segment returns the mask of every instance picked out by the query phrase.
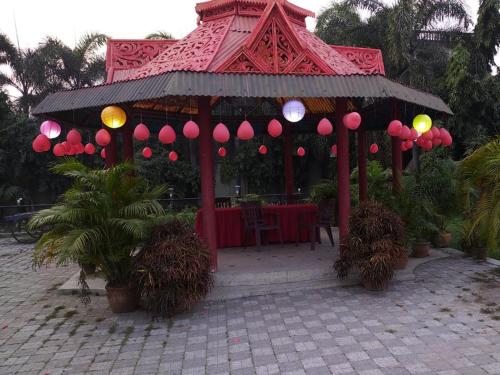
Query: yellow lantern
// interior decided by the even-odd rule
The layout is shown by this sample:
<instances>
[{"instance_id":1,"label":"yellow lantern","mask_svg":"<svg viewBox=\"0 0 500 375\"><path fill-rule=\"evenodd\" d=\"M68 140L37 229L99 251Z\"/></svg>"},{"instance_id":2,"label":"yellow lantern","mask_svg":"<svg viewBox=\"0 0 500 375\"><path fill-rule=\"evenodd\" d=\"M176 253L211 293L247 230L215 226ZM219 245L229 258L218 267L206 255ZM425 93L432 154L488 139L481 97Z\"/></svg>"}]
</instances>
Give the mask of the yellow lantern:
<instances>
[{"instance_id":1,"label":"yellow lantern","mask_svg":"<svg viewBox=\"0 0 500 375\"><path fill-rule=\"evenodd\" d=\"M126 115L125 111L121 108L117 106L109 106L104 108L101 114L101 119L104 124L108 127L114 129L120 128L125 124L126 120Z\"/></svg>"},{"instance_id":2,"label":"yellow lantern","mask_svg":"<svg viewBox=\"0 0 500 375\"><path fill-rule=\"evenodd\" d=\"M420 114L415 117L413 121L413 127L419 134L423 134L429 131L432 127L432 120L429 116L424 114Z\"/></svg>"}]
</instances>

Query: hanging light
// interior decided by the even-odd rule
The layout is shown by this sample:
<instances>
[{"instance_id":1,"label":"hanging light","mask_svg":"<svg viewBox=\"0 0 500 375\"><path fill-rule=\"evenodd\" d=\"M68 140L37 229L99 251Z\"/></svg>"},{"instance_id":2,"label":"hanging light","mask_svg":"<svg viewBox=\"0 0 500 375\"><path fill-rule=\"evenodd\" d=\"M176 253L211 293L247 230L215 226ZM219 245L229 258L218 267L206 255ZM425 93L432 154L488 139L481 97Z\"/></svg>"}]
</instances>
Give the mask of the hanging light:
<instances>
[{"instance_id":1,"label":"hanging light","mask_svg":"<svg viewBox=\"0 0 500 375\"><path fill-rule=\"evenodd\" d=\"M289 122L296 123L300 121L304 118L306 110L305 109L304 105L301 101L297 100L291 100L287 102L286 102L283 107L283 114L284 116Z\"/></svg>"},{"instance_id":2,"label":"hanging light","mask_svg":"<svg viewBox=\"0 0 500 375\"><path fill-rule=\"evenodd\" d=\"M47 120L42 123L40 127L40 133L46 136L50 139L53 139L58 137L61 133L61 126L56 122L51 120Z\"/></svg>"},{"instance_id":3,"label":"hanging light","mask_svg":"<svg viewBox=\"0 0 500 375\"><path fill-rule=\"evenodd\" d=\"M121 108L117 106L109 106L104 108L101 114L101 119L104 124L105 125L110 128L115 129L122 127L125 123L127 118L125 111Z\"/></svg>"},{"instance_id":4,"label":"hanging light","mask_svg":"<svg viewBox=\"0 0 500 375\"><path fill-rule=\"evenodd\" d=\"M415 117L413 121L413 128L416 129L419 134L422 134L428 132L432 127L432 120L428 115L424 114L420 114Z\"/></svg>"}]
</instances>

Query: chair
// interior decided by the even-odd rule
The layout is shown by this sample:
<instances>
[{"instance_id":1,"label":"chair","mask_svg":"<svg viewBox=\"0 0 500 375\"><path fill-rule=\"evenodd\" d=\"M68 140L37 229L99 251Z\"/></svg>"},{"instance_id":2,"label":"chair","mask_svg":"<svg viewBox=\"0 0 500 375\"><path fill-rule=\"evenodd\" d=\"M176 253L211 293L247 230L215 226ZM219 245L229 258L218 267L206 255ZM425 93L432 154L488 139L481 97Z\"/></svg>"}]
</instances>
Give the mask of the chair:
<instances>
[{"instance_id":1,"label":"chair","mask_svg":"<svg viewBox=\"0 0 500 375\"><path fill-rule=\"evenodd\" d=\"M262 233L273 231L277 231L281 243L283 246L283 237L281 229L281 221L279 216L277 213L264 215L260 202L241 202L241 206L244 228L243 244L246 247L248 235L254 232L258 249L260 249L262 242ZM271 223L265 219L266 216L275 217Z\"/></svg>"},{"instance_id":2,"label":"chair","mask_svg":"<svg viewBox=\"0 0 500 375\"><path fill-rule=\"evenodd\" d=\"M231 198L229 197L221 197L215 199L215 207L218 208L230 208L231 206Z\"/></svg>"},{"instance_id":3,"label":"chair","mask_svg":"<svg viewBox=\"0 0 500 375\"><path fill-rule=\"evenodd\" d=\"M315 250L315 246L317 241L321 245L321 237L320 232L321 228L324 228L328 236L333 248L335 246L332 229L331 228L335 218L336 202L334 200L324 203L320 203L318 212L315 216L314 223L306 223L306 214L299 214L299 227L297 232L296 241L296 245L298 245L300 237L301 230L304 226L308 225L309 227L311 250Z\"/></svg>"}]
</instances>

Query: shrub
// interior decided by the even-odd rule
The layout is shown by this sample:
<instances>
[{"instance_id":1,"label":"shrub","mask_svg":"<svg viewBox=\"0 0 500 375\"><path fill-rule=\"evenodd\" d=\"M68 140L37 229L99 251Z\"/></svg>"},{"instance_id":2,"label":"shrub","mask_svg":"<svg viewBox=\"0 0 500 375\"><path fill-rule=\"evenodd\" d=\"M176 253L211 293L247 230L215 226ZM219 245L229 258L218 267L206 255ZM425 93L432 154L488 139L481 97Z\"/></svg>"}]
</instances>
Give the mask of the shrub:
<instances>
[{"instance_id":1,"label":"shrub","mask_svg":"<svg viewBox=\"0 0 500 375\"><path fill-rule=\"evenodd\" d=\"M403 244L405 232L403 223L399 216L379 203L373 201L369 201L362 204L353 211L350 220L350 233L348 237L341 245L341 258L334 264L339 278L345 279L355 267L359 270L364 281L377 289L382 289L393 276L393 267L397 260L406 253Z\"/></svg>"},{"instance_id":2,"label":"shrub","mask_svg":"<svg viewBox=\"0 0 500 375\"><path fill-rule=\"evenodd\" d=\"M310 195L311 202L319 205L329 201L336 200L337 198L337 185L332 181L324 180L312 188Z\"/></svg>"},{"instance_id":3,"label":"shrub","mask_svg":"<svg viewBox=\"0 0 500 375\"><path fill-rule=\"evenodd\" d=\"M135 275L138 288L144 303L144 307L156 318L172 316L176 313L189 309L208 294L213 285L213 279L210 270L209 252L205 243L193 232L192 228L178 220L175 219L154 229L151 239L141 250L136 258L135 269Z\"/></svg>"}]
</instances>

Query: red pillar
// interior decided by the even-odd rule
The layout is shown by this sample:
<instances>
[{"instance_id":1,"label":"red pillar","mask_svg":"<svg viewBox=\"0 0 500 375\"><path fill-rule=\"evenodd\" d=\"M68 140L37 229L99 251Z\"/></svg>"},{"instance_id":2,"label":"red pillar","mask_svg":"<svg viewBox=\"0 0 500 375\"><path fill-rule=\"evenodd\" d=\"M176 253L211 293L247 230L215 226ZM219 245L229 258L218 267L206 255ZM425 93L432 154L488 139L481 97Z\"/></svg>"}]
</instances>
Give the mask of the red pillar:
<instances>
[{"instance_id":1,"label":"red pillar","mask_svg":"<svg viewBox=\"0 0 500 375\"><path fill-rule=\"evenodd\" d=\"M132 125L129 123L123 127L122 135L123 159L125 161L133 162L134 160L134 151L133 136L133 132Z\"/></svg>"},{"instance_id":2,"label":"red pillar","mask_svg":"<svg viewBox=\"0 0 500 375\"><path fill-rule=\"evenodd\" d=\"M367 200L368 192L367 163L366 137L365 130L359 129L357 134L358 146L358 163L359 195L359 199L361 203Z\"/></svg>"},{"instance_id":3,"label":"red pillar","mask_svg":"<svg viewBox=\"0 0 500 375\"><path fill-rule=\"evenodd\" d=\"M338 190L339 230L340 239L341 243L345 239L349 232L350 202L350 186L349 147L349 135L348 130L343 124L342 120L347 111L347 99L343 98L336 98L336 123L337 145L338 150L337 155Z\"/></svg>"},{"instance_id":4,"label":"red pillar","mask_svg":"<svg viewBox=\"0 0 500 375\"><path fill-rule=\"evenodd\" d=\"M105 168L109 168L117 164L118 161L117 156L117 131L114 129L107 129L111 137L111 141L105 148L106 159L105 160Z\"/></svg>"},{"instance_id":5,"label":"red pillar","mask_svg":"<svg viewBox=\"0 0 500 375\"><path fill-rule=\"evenodd\" d=\"M212 272L217 271L217 254L216 231L215 200L214 171L213 149L211 115L210 97L199 97L198 102L200 135L199 142L201 187L203 218L203 234L208 244L210 253L210 263Z\"/></svg>"},{"instance_id":6,"label":"red pillar","mask_svg":"<svg viewBox=\"0 0 500 375\"><path fill-rule=\"evenodd\" d=\"M289 125L290 124L285 124L284 131L284 162L285 184L285 190L288 202L292 203L295 190L294 181L293 153L293 141L292 130Z\"/></svg>"},{"instance_id":7,"label":"red pillar","mask_svg":"<svg viewBox=\"0 0 500 375\"><path fill-rule=\"evenodd\" d=\"M391 137L392 147L392 167L393 185L393 189L396 191L401 189L401 178L403 169L402 152L401 147L402 141L397 137ZM394 100L392 110L392 120L400 119L399 104Z\"/></svg>"}]
</instances>

